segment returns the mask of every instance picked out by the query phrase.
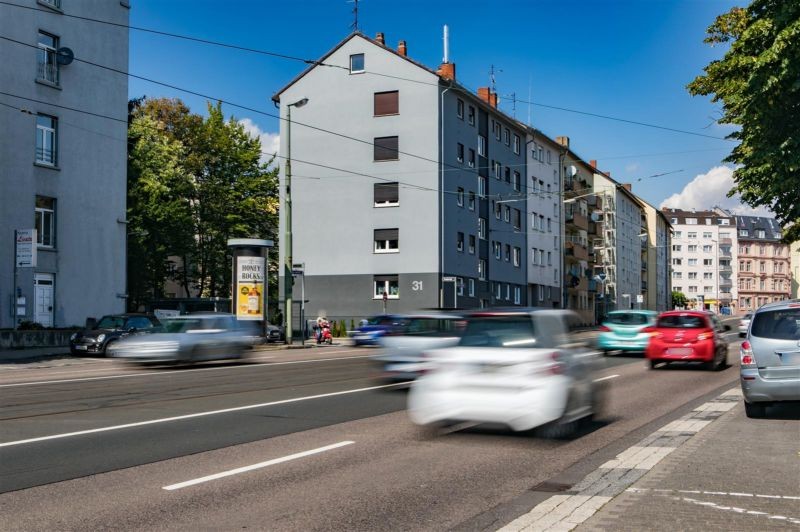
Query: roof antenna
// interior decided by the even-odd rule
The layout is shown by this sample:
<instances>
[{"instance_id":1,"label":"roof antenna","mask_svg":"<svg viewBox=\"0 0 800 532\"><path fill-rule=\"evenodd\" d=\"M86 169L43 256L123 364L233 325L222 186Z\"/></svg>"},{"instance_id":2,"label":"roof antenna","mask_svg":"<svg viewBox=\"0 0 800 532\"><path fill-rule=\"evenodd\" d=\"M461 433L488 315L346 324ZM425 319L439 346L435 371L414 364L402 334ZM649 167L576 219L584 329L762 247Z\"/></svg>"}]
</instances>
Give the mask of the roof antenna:
<instances>
[{"instance_id":1,"label":"roof antenna","mask_svg":"<svg viewBox=\"0 0 800 532\"><path fill-rule=\"evenodd\" d=\"M449 63L449 29L447 25L444 25L443 30L443 63Z\"/></svg>"},{"instance_id":2,"label":"roof antenna","mask_svg":"<svg viewBox=\"0 0 800 532\"><path fill-rule=\"evenodd\" d=\"M512 117L515 118L516 118L515 114L516 108L516 93L514 92L511 93L512 103Z\"/></svg>"},{"instance_id":3,"label":"roof antenna","mask_svg":"<svg viewBox=\"0 0 800 532\"><path fill-rule=\"evenodd\" d=\"M498 72L502 72L502 70L500 69L495 70L494 64L490 65L490 69L489 73L490 77L491 90L494 94L496 91L496 84L495 73Z\"/></svg>"},{"instance_id":4,"label":"roof antenna","mask_svg":"<svg viewBox=\"0 0 800 532\"><path fill-rule=\"evenodd\" d=\"M528 104L527 122L528 126L531 126L531 90L532 80L532 76L529 72L529 75L528 99L527 106Z\"/></svg>"},{"instance_id":5,"label":"roof antenna","mask_svg":"<svg viewBox=\"0 0 800 532\"><path fill-rule=\"evenodd\" d=\"M354 7L352 11L354 19L353 23L351 25L351 29L356 32L360 31L358 21L358 4L359 0L348 0L347 4L348 3L353 3Z\"/></svg>"}]
</instances>

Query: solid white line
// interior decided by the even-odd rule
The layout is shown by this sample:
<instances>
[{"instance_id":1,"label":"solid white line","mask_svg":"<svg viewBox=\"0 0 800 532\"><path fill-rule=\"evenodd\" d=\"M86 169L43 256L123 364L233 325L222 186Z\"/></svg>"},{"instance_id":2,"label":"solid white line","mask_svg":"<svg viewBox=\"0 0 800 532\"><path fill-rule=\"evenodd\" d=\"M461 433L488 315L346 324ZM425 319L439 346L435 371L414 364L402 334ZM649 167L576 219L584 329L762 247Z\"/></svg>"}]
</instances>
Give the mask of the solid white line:
<instances>
[{"instance_id":1,"label":"solid white line","mask_svg":"<svg viewBox=\"0 0 800 532\"><path fill-rule=\"evenodd\" d=\"M599 382L616 378L620 376L621 375L615 374L613 375L612 375L596 379L595 378L593 382Z\"/></svg>"},{"instance_id":2,"label":"solid white line","mask_svg":"<svg viewBox=\"0 0 800 532\"><path fill-rule=\"evenodd\" d=\"M117 430L136 427L202 417L226 413L235 412L278 405L336 396L357 393L407 384L406 382L375 386L316 395L282 400L270 402L196 413L118 425L39 437L22 440L0 443L0 448L56 439Z\"/></svg>"},{"instance_id":3,"label":"solid white line","mask_svg":"<svg viewBox=\"0 0 800 532\"><path fill-rule=\"evenodd\" d=\"M356 443L353 441L343 441L338 443L294 454L243 467L238 468L175 484L164 486L162 489L170 491L238 474L282 463L320 453Z\"/></svg>"},{"instance_id":4,"label":"solid white line","mask_svg":"<svg viewBox=\"0 0 800 532\"><path fill-rule=\"evenodd\" d=\"M35 381L19 383L4 384L0 384L0 388L50 384L55 384L75 382L81 382L97 380L125 378L149 376L172 375L201 371L209 371L231 369L238 369L247 368L255 366L263 366L286 365L312 363L330 361L336 361L353 359L370 358L371 355L356 356L293 361L277 362L269 362L261 364L253 364L233 365L218 367L197 368L191 369L184 369L172 371L152 372L118 375L53 380L49 381Z\"/></svg>"}]
</instances>

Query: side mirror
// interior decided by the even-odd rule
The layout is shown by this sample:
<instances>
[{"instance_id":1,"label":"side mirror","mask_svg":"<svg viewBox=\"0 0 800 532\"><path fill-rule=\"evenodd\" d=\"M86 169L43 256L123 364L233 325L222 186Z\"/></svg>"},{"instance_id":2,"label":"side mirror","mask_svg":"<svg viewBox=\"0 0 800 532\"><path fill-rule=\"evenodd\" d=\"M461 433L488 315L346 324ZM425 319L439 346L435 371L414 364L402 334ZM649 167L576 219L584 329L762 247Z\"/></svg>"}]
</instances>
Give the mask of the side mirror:
<instances>
[{"instance_id":1,"label":"side mirror","mask_svg":"<svg viewBox=\"0 0 800 532\"><path fill-rule=\"evenodd\" d=\"M726 324L725 326L724 324L724 330L726 331L730 331L732 329L730 325Z\"/></svg>"},{"instance_id":2,"label":"side mirror","mask_svg":"<svg viewBox=\"0 0 800 532\"><path fill-rule=\"evenodd\" d=\"M87 317L85 321L85 328L88 329L94 329L97 324L97 319L93 317Z\"/></svg>"},{"instance_id":3,"label":"side mirror","mask_svg":"<svg viewBox=\"0 0 800 532\"><path fill-rule=\"evenodd\" d=\"M129 333L133 333L137 331L137 328L135 327L131 327L127 329L128 334Z\"/></svg>"}]
</instances>

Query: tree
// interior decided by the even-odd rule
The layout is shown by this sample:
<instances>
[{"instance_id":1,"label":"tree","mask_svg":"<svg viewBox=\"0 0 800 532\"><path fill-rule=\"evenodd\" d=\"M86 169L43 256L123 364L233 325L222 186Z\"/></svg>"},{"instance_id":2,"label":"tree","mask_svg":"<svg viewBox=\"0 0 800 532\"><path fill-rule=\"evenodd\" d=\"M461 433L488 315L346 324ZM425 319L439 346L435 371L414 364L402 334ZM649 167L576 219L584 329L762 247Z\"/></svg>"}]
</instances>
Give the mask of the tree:
<instances>
[{"instance_id":1,"label":"tree","mask_svg":"<svg viewBox=\"0 0 800 532\"><path fill-rule=\"evenodd\" d=\"M687 298L682 292L678 291L672 291L672 300L673 308L685 308L688 302Z\"/></svg>"},{"instance_id":2,"label":"tree","mask_svg":"<svg viewBox=\"0 0 800 532\"><path fill-rule=\"evenodd\" d=\"M754 0L748 8L734 8L718 17L708 29L705 42L712 45L731 42L730 47L722 59L713 61L704 68L705 74L698 77L687 86L692 95L712 95L712 101L723 103L723 113L718 123L739 125L739 129L727 136L740 142L725 160L737 165L733 175L735 184L729 195L740 194L743 201L754 207L767 206L785 229L784 240L790 242L800 238L800 138L797 134L800 120L800 2L781 0Z\"/></svg>"}]
</instances>

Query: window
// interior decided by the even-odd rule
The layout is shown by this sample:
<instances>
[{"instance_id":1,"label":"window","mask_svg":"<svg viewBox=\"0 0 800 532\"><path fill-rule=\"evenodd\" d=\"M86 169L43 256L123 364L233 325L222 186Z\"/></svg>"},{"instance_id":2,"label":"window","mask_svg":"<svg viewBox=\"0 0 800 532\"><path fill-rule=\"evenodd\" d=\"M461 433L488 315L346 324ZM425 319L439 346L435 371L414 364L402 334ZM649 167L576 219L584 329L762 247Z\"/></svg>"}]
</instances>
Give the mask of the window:
<instances>
[{"instance_id":1,"label":"window","mask_svg":"<svg viewBox=\"0 0 800 532\"><path fill-rule=\"evenodd\" d=\"M458 277L456 282L457 290L457 295L459 296L463 296L464 294L464 282L463 278L459 277Z\"/></svg>"},{"instance_id":2,"label":"window","mask_svg":"<svg viewBox=\"0 0 800 532\"><path fill-rule=\"evenodd\" d=\"M686 220L686 224L689 225L697 225L697 219L695 218L687 218Z\"/></svg>"},{"instance_id":3,"label":"window","mask_svg":"<svg viewBox=\"0 0 800 532\"><path fill-rule=\"evenodd\" d=\"M540 161L543 161L543 149L540 145L538 148L538 157Z\"/></svg>"},{"instance_id":4,"label":"window","mask_svg":"<svg viewBox=\"0 0 800 532\"><path fill-rule=\"evenodd\" d=\"M689 239L696 239L697 237L697 232L688 232L687 236L688 236Z\"/></svg>"},{"instance_id":5,"label":"window","mask_svg":"<svg viewBox=\"0 0 800 532\"><path fill-rule=\"evenodd\" d=\"M551 157L551 151L549 150L547 150L547 164L552 164Z\"/></svg>"},{"instance_id":6,"label":"window","mask_svg":"<svg viewBox=\"0 0 800 532\"><path fill-rule=\"evenodd\" d=\"M399 91L390 91L386 92L379 92L374 94L374 115L378 116L395 115L399 114Z\"/></svg>"},{"instance_id":7,"label":"window","mask_svg":"<svg viewBox=\"0 0 800 532\"><path fill-rule=\"evenodd\" d=\"M688 252L693 253L697 252L697 245L688 245Z\"/></svg>"},{"instance_id":8,"label":"window","mask_svg":"<svg viewBox=\"0 0 800 532\"><path fill-rule=\"evenodd\" d=\"M41 196L36 196L35 205L35 228L37 232L37 244L41 247L51 248L55 246L55 199Z\"/></svg>"},{"instance_id":9,"label":"window","mask_svg":"<svg viewBox=\"0 0 800 532\"><path fill-rule=\"evenodd\" d=\"M690 258L689 260L688 258L688 266L697 266L698 262L698 259L694 258Z\"/></svg>"},{"instance_id":10,"label":"window","mask_svg":"<svg viewBox=\"0 0 800 532\"><path fill-rule=\"evenodd\" d=\"M458 98L457 103L457 117L463 120L464 116L464 101Z\"/></svg>"},{"instance_id":11,"label":"window","mask_svg":"<svg viewBox=\"0 0 800 532\"><path fill-rule=\"evenodd\" d=\"M468 294L470 297L474 297L475 293L475 280L469 277L468 282Z\"/></svg>"},{"instance_id":12,"label":"window","mask_svg":"<svg viewBox=\"0 0 800 532\"><path fill-rule=\"evenodd\" d=\"M503 141L506 146L510 146L510 130L507 128L505 128L504 131Z\"/></svg>"},{"instance_id":13,"label":"window","mask_svg":"<svg viewBox=\"0 0 800 532\"><path fill-rule=\"evenodd\" d=\"M671 224L673 224L673 225L678 223L678 219L676 218L671 218Z\"/></svg>"},{"instance_id":14,"label":"window","mask_svg":"<svg viewBox=\"0 0 800 532\"><path fill-rule=\"evenodd\" d=\"M704 285L704 291L705 293L709 293L713 291L713 286Z\"/></svg>"},{"instance_id":15,"label":"window","mask_svg":"<svg viewBox=\"0 0 800 532\"><path fill-rule=\"evenodd\" d=\"M57 118L50 116L41 114L37 115L36 132L36 162L43 164L54 166L57 164Z\"/></svg>"},{"instance_id":16,"label":"window","mask_svg":"<svg viewBox=\"0 0 800 532\"><path fill-rule=\"evenodd\" d=\"M552 252L548 251L547 254L547 265L550 266L552 265Z\"/></svg>"},{"instance_id":17,"label":"window","mask_svg":"<svg viewBox=\"0 0 800 532\"><path fill-rule=\"evenodd\" d=\"M682 265L682 259L680 258L673 258L672 260L672 264L675 265L679 266Z\"/></svg>"},{"instance_id":18,"label":"window","mask_svg":"<svg viewBox=\"0 0 800 532\"><path fill-rule=\"evenodd\" d=\"M730 225L730 220L728 219L718 219L718 224L721 225Z\"/></svg>"},{"instance_id":19,"label":"window","mask_svg":"<svg viewBox=\"0 0 800 532\"><path fill-rule=\"evenodd\" d=\"M502 206L501 204L496 202L494 206L495 216L497 220L501 220Z\"/></svg>"},{"instance_id":20,"label":"window","mask_svg":"<svg viewBox=\"0 0 800 532\"><path fill-rule=\"evenodd\" d=\"M478 193L479 197L485 197L487 192L487 184L486 177L480 176L478 178Z\"/></svg>"},{"instance_id":21,"label":"window","mask_svg":"<svg viewBox=\"0 0 800 532\"><path fill-rule=\"evenodd\" d=\"M482 136L483 135L478 135L478 152L479 156L484 157L486 157L486 137Z\"/></svg>"},{"instance_id":22,"label":"window","mask_svg":"<svg viewBox=\"0 0 800 532\"><path fill-rule=\"evenodd\" d=\"M468 164L469 167L474 167L475 165L475 150L473 149L469 149L469 153Z\"/></svg>"},{"instance_id":23,"label":"window","mask_svg":"<svg viewBox=\"0 0 800 532\"><path fill-rule=\"evenodd\" d=\"M511 258L511 247L509 244L505 244L504 249L504 259L506 262L510 262Z\"/></svg>"},{"instance_id":24,"label":"window","mask_svg":"<svg viewBox=\"0 0 800 532\"><path fill-rule=\"evenodd\" d=\"M681 252L682 248L682 246L680 245L673 245L672 247L672 251L675 252Z\"/></svg>"},{"instance_id":25,"label":"window","mask_svg":"<svg viewBox=\"0 0 800 532\"><path fill-rule=\"evenodd\" d=\"M494 240L493 244L493 248L495 259L500 260L501 258L501 243Z\"/></svg>"},{"instance_id":26,"label":"window","mask_svg":"<svg viewBox=\"0 0 800 532\"><path fill-rule=\"evenodd\" d=\"M462 187L458 187L457 192L457 205L463 207L464 203L464 190Z\"/></svg>"},{"instance_id":27,"label":"window","mask_svg":"<svg viewBox=\"0 0 800 532\"><path fill-rule=\"evenodd\" d=\"M521 212L520 210L515 208L514 211L513 220L513 224L514 228L518 230L521 229Z\"/></svg>"},{"instance_id":28,"label":"window","mask_svg":"<svg viewBox=\"0 0 800 532\"><path fill-rule=\"evenodd\" d=\"M354 54L350 56L350 74L356 73L360 73L364 72L364 67L365 63L364 58L364 54Z\"/></svg>"},{"instance_id":29,"label":"window","mask_svg":"<svg viewBox=\"0 0 800 532\"><path fill-rule=\"evenodd\" d=\"M536 144L533 144L531 151L531 157L535 160L537 160L537 151Z\"/></svg>"},{"instance_id":30,"label":"window","mask_svg":"<svg viewBox=\"0 0 800 532\"><path fill-rule=\"evenodd\" d=\"M486 238L486 219L482 217L479 217L479 224L478 228L479 230L478 235L479 239L481 239L485 240Z\"/></svg>"},{"instance_id":31,"label":"window","mask_svg":"<svg viewBox=\"0 0 800 532\"><path fill-rule=\"evenodd\" d=\"M468 250L470 254L474 254L475 252L476 239L475 235L470 234L469 237L469 246Z\"/></svg>"},{"instance_id":32,"label":"window","mask_svg":"<svg viewBox=\"0 0 800 532\"><path fill-rule=\"evenodd\" d=\"M673 286L673 291L682 292L682 286Z\"/></svg>"},{"instance_id":33,"label":"window","mask_svg":"<svg viewBox=\"0 0 800 532\"><path fill-rule=\"evenodd\" d=\"M478 268L479 279L482 280L486 280L486 261L483 259L479 259Z\"/></svg>"},{"instance_id":34,"label":"window","mask_svg":"<svg viewBox=\"0 0 800 532\"><path fill-rule=\"evenodd\" d=\"M475 109L473 106L469 106L468 111L468 123L471 125L475 125Z\"/></svg>"},{"instance_id":35,"label":"window","mask_svg":"<svg viewBox=\"0 0 800 532\"><path fill-rule=\"evenodd\" d=\"M540 231L544 231L544 217L543 215L539 215L538 220L538 230Z\"/></svg>"},{"instance_id":36,"label":"window","mask_svg":"<svg viewBox=\"0 0 800 532\"><path fill-rule=\"evenodd\" d=\"M511 285L507 284L505 286L505 300L510 300L511 298L510 290L510 286Z\"/></svg>"},{"instance_id":37,"label":"window","mask_svg":"<svg viewBox=\"0 0 800 532\"><path fill-rule=\"evenodd\" d=\"M58 37L45 33L40 31L38 37L37 64L38 67L37 78L55 84L59 84L59 72L57 60L57 52L59 45L59 41Z\"/></svg>"},{"instance_id":38,"label":"window","mask_svg":"<svg viewBox=\"0 0 800 532\"><path fill-rule=\"evenodd\" d=\"M676 238L681 238L682 236L682 232L680 231L674 231L673 235L675 239Z\"/></svg>"},{"instance_id":39,"label":"window","mask_svg":"<svg viewBox=\"0 0 800 532\"><path fill-rule=\"evenodd\" d=\"M374 203L376 207L395 206L399 205L399 187L397 182L390 183L374 183Z\"/></svg>"},{"instance_id":40,"label":"window","mask_svg":"<svg viewBox=\"0 0 800 532\"><path fill-rule=\"evenodd\" d=\"M501 140L501 130L502 128L500 123L495 121L494 124L494 131L496 140Z\"/></svg>"},{"instance_id":41,"label":"window","mask_svg":"<svg viewBox=\"0 0 800 532\"><path fill-rule=\"evenodd\" d=\"M473 191L469 191L468 200L468 206L469 210L475 210L475 194Z\"/></svg>"},{"instance_id":42,"label":"window","mask_svg":"<svg viewBox=\"0 0 800 532\"><path fill-rule=\"evenodd\" d=\"M457 160L459 163L463 163L464 159L464 145L461 143L457 143Z\"/></svg>"},{"instance_id":43,"label":"window","mask_svg":"<svg viewBox=\"0 0 800 532\"><path fill-rule=\"evenodd\" d=\"M682 272L677 271L673 271L672 274L672 278L675 279L682 279Z\"/></svg>"},{"instance_id":44,"label":"window","mask_svg":"<svg viewBox=\"0 0 800 532\"><path fill-rule=\"evenodd\" d=\"M766 253L766 248L764 245L760 245L759 248L759 255L765 255Z\"/></svg>"},{"instance_id":45,"label":"window","mask_svg":"<svg viewBox=\"0 0 800 532\"><path fill-rule=\"evenodd\" d=\"M740 229L742 230L739 230L739 236L742 236L747 237L749 234L748 230L744 229Z\"/></svg>"},{"instance_id":46,"label":"window","mask_svg":"<svg viewBox=\"0 0 800 532\"><path fill-rule=\"evenodd\" d=\"M519 172L515 171L514 172L513 186L514 190L519 191L521 190L521 176Z\"/></svg>"},{"instance_id":47,"label":"window","mask_svg":"<svg viewBox=\"0 0 800 532\"><path fill-rule=\"evenodd\" d=\"M514 289L514 304L519 305L521 301L521 290L519 286L515 286Z\"/></svg>"},{"instance_id":48,"label":"window","mask_svg":"<svg viewBox=\"0 0 800 532\"><path fill-rule=\"evenodd\" d=\"M698 275L697 272L689 272L688 274L688 278L691 279L695 279L699 278L696 276Z\"/></svg>"},{"instance_id":49,"label":"window","mask_svg":"<svg viewBox=\"0 0 800 532\"><path fill-rule=\"evenodd\" d=\"M513 150L515 154L519 154L520 152L520 138L519 136L515 134L514 136L513 145Z\"/></svg>"},{"instance_id":50,"label":"window","mask_svg":"<svg viewBox=\"0 0 800 532\"><path fill-rule=\"evenodd\" d=\"M705 219L705 224L708 225L712 225L712 219L708 218Z\"/></svg>"},{"instance_id":51,"label":"window","mask_svg":"<svg viewBox=\"0 0 800 532\"><path fill-rule=\"evenodd\" d=\"M547 230L548 232L552 232L552 222L551 218L548 217L547 220Z\"/></svg>"},{"instance_id":52,"label":"window","mask_svg":"<svg viewBox=\"0 0 800 532\"><path fill-rule=\"evenodd\" d=\"M535 248L531 248L531 262L533 265L537 265L537 249Z\"/></svg>"},{"instance_id":53,"label":"window","mask_svg":"<svg viewBox=\"0 0 800 532\"><path fill-rule=\"evenodd\" d=\"M378 137L374 139L374 161L394 160L398 160L398 136L391 136L389 137Z\"/></svg>"},{"instance_id":54,"label":"window","mask_svg":"<svg viewBox=\"0 0 800 532\"><path fill-rule=\"evenodd\" d=\"M691 293L697 293L697 286L693 285L690 285L688 288L688 292Z\"/></svg>"},{"instance_id":55,"label":"window","mask_svg":"<svg viewBox=\"0 0 800 532\"><path fill-rule=\"evenodd\" d=\"M464 246L464 233L462 232L458 232L457 235L457 251L459 252L463 252Z\"/></svg>"},{"instance_id":56,"label":"window","mask_svg":"<svg viewBox=\"0 0 800 532\"><path fill-rule=\"evenodd\" d=\"M510 222L510 208L508 205L504 205L504 221L506 222Z\"/></svg>"},{"instance_id":57,"label":"window","mask_svg":"<svg viewBox=\"0 0 800 532\"><path fill-rule=\"evenodd\" d=\"M61 9L61 0L39 0L40 3L46 4L53 7L57 9Z\"/></svg>"},{"instance_id":58,"label":"window","mask_svg":"<svg viewBox=\"0 0 800 532\"><path fill-rule=\"evenodd\" d=\"M501 179L502 175L502 167L500 162L495 160L494 165L494 174L497 179Z\"/></svg>"},{"instance_id":59,"label":"window","mask_svg":"<svg viewBox=\"0 0 800 532\"><path fill-rule=\"evenodd\" d=\"M712 237L712 233L710 232L703 232L702 235L703 239L711 239Z\"/></svg>"},{"instance_id":60,"label":"window","mask_svg":"<svg viewBox=\"0 0 800 532\"><path fill-rule=\"evenodd\" d=\"M496 299L501 299L501 293L502 287L500 283L494 283L494 290Z\"/></svg>"},{"instance_id":61,"label":"window","mask_svg":"<svg viewBox=\"0 0 800 532\"><path fill-rule=\"evenodd\" d=\"M520 247L514 247L513 250L513 265L516 267L520 267L521 249Z\"/></svg>"},{"instance_id":62,"label":"window","mask_svg":"<svg viewBox=\"0 0 800 532\"><path fill-rule=\"evenodd\" d=\"M393 253L399 251L399 230L396 228L392 229L378 229L374 230L374 253Z\"/></svg>"},{"instance_id":63,"label":"window","mask_svg":"<svg viewBox=\"0 0 800 532\"><path fill-rule=\"evenodd\" d=\"M712 252L712 246L710 245L704 245L703 248L703 252Z\"/></svg>"},{"instance_id":64,"label":"window","mask_svg":"<svg viewBox=\"0 0 800 532\"><path fill-rule=\"evenodd\" d=\"M510 167L505 167L504 175L505 179L506 182L509 183L511 182L511 171Z\"/></svg>"},{"instance_id":65,"label":"window","mask_svg":"<svg viewBox=\"0 0 800 532\"><path fill-rule=\"evenodd\" d=\"M709 279L707 280L713 279L713 273L711 272L704 272L703 277L705 279Z\"/></svg>"},{"instance_id":66,"label":"window","mask_svg":"<svg viewBox=\"0 0 800 532\"><path fill-rule=\"evenodd\" d=\"M399 299L399 284L398 275L376 275L373 282L374 286L373 295L373 299L382 299L384 294L387 294L388 299Z\"/></svg>"}]
</instances>

